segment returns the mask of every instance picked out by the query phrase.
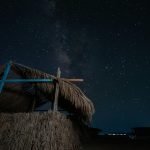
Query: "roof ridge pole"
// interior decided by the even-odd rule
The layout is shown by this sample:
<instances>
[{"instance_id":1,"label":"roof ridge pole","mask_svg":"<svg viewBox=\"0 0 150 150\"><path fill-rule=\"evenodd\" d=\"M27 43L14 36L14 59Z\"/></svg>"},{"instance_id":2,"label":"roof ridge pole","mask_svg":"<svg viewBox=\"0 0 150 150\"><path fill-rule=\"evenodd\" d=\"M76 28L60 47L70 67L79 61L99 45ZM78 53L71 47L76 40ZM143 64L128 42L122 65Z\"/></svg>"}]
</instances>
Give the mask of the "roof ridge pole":
<instances>
[{"instance_id":1,"label":"roof ridge pole","mask_svg":"<svg viewBox=\"0 0 150 150\"><path fill-rule=\"evenodd\" d=\"M12 61L9 61L6 65L5 70L4 68L4 73L2 79L1 81L0 79L0 94L2 91L6 80L11 67Z\"/></svg>"},{"instance_id":2,"label":"roof ridge pole","mask_svg":"<svg viewBox=\"0 0 150 150\"><path fill-rule=\"evenodd\" d=\"M59 85L58 80L56 82L55 91L55 96L54 100L53 109L54 112L58 111L58 105L59 91ZM60 77L61 75L61 71L59 67L58 66L57 73L57 79L61 78Z\"/></svg>"}]
</instances>

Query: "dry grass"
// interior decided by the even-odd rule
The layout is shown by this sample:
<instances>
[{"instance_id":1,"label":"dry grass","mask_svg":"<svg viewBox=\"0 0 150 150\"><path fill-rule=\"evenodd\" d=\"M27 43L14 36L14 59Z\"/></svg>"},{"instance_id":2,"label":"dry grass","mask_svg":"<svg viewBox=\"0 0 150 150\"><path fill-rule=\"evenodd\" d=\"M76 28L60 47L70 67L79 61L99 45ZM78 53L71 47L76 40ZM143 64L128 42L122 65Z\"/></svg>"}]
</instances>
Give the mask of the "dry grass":
<instances>
[{"instance_id":1,"label":"dry grass","mask_svg":"<svg viewBox=\"0 0 150 150\"><path fill-rule=\"evenodd\" d=\"M80 136L81 132L78 127L75 127L71 120L67 118L63 115L58 112L48 112L42 113L37 112L33 113L20 113L12 114L0 113L0 150L77 150L81 149L80 143L80 139L79 134Z\"/></svg>"},{"instance_id":2,"label":"dry grass","mask_svg":"<svg viewBox=\"0 0 150 150\"><path fill-rule=\"evenodd\" d=\"M4 88L2 93L0 95L0 112L26 112L31 111L31 106L33 102L34 98L34 97L35 96L30 93L25 92L23 89L22 85L18 84L11 84L9 85L5 85L5 88Z\"/></svg>"},{"instance_id":3,"label":"dry grass","mask_svg":"<svg viewBox=\"0 0 150 150\"><path fill-rule=\"evenodd\" d=\"M53 84L49 83L34 83L34 86L36 86L36 88L51 100L55 99L54 98L55 85L55 81L59 83L60 94L59 95L59 106L70 112L78 115L82 119L87 122L91 121L92 117L92 116L94 113L95 112L93 104L90 99L88 99L85 95L77 86L70 82L64 79L58 79L54 76L48 74L35 69L30 68L22 65L13 63L12 66L12 70L17 74L23 78L34 78L34 79L38 78L53 79Z\"/></svg>"}]
</instances>

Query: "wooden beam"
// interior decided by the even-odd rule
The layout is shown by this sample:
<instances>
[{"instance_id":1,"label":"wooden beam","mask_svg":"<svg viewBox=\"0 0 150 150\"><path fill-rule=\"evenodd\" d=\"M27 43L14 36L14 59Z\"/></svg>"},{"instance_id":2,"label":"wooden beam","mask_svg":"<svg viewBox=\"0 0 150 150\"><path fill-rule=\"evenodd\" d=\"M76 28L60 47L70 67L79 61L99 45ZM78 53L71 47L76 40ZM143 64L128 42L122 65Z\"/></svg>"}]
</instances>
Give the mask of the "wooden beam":
<instances>
[{"instance_id":1,"label":"wooden beam","mask_svg":"<svg viewBox=\"0 0 150 150\"><path fill-rule=\"evenodd\" d=\"M31 111L32 113L34 111L37 99L38 96L36 95L38 94L36 86L34 84L34 94L35 94L32 102Z\"/></svg>"},{"instance_id":2,"label":"wooden beam","mask_svg":"<svg viewBox=\"0 0 150 150\"><path fill-rule=\"evenodd\" d=\"M4 81L7 83L20 83L33 82L53 82L53 79L8 79ZM3 81L1 80L0 80L1 83Z\"/></svg>"},{"instance_id":3,"label":"wooden beam","mask_svg":"<svg viewBox=\"0 0 150 150\"><path fill-rule=\"evenodd\" d=\"M58 109L58 103L59 89L59 85L56 81L55 94L54 105L53 110L55 113ZM57 71L57 78L60 78L61 74L60 68L58 68Z\"/></svg>"},{"instance_id":4,"label":"wooden beam","mask_svg":"<svg viewBox=\"0 0 150 150\"><path fill-rule=\"evenodd\" d=\"M2 80L0 80L0 93L1 93L4 86L6 80L11 67L11 62L9 62L6 66L5 71L4 69L4 74L2 78Z\"/></svg>"},{"instance_id":5,"label":"wooden beam","mask_svg":"<svg viewBox=\"0 0 150 150\"><path fill-rule=\"evenodd\" d=\"M85 80L83 79L73 79L61 78L61 79L71 82L83 82Z\"/></svg>"}]
</instances>

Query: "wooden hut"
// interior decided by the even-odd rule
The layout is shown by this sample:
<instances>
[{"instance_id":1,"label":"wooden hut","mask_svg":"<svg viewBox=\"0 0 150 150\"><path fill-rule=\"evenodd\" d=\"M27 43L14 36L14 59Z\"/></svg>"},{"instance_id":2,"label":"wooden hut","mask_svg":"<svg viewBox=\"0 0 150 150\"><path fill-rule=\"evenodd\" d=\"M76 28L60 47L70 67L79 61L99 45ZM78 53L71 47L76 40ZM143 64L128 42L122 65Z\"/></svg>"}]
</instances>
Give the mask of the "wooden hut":
<instances>
[{"instance_id":1,"label":"wooden hut","mask_svg":"<svg viewBox=\"0 0 150 150\"><path fill-rule=\"evenodd\" d=\"M38 149L53 150L76 150L81 149L82 145L81 139L85 139L85 136L88 137L88 124L91 120L94 112L94 108L93 104L76 85L71 82L76 80L62 78L58 75L56 77L38 70L19 64L11 62L7 65L2 66L0 70L1 83L0 90L1 90L0 97L0 149L25 150L34 150ZM44 99L51 101L54 105L53 109L46 112L34 112L33 110L46 100ZM16 74L20 79L11 79L7 77L9 70ZM57 107L62 109L66 111L68 115L61 113L57 111Z\"/></svg>"}]
</instances>

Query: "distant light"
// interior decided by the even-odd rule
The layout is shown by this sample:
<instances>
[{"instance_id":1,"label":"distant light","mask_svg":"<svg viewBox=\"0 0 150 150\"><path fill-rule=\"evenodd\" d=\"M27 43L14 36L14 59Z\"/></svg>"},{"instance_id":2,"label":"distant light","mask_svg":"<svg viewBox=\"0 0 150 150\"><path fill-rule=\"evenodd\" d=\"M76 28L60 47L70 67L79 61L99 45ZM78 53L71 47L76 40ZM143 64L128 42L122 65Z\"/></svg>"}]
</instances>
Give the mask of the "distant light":
<instances>
[{"instance_id":1,"label":"distant light","mask_svg":"<svg viewBox=\"0 0 150 150\"><path fill-rule=\"evenodd\" d=\"M128 134L122 133L110 133L106 135L113 136L126 136Z\"/></svg>"}]
</instances>

